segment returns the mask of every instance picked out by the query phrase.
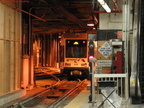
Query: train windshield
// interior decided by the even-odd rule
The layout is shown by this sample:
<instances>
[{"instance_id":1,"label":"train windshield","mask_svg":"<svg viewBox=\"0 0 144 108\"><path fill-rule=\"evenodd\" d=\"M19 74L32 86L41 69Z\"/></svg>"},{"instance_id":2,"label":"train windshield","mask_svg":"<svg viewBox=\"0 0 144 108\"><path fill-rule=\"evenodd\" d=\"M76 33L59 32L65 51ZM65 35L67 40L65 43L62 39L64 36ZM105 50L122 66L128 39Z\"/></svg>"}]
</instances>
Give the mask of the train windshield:
<instances>
[{"instance_id":1,"label":"train windshield","mask_svg":"<svg viewBox=\"0 0 144 108\"><path fill-rule=\"evenodd\" d=\"M87 41L85 40L66 40L66 57L69 58L86 58L87 52Z\"/></svg>"}]
</instances>

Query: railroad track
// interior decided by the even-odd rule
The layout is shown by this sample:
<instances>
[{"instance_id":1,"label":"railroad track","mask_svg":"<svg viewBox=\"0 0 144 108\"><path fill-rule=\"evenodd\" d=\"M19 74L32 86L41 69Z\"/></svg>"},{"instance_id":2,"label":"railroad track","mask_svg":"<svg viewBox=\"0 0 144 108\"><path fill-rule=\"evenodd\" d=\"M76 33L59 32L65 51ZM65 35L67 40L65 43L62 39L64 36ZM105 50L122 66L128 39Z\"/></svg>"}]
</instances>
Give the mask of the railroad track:
<instances>
[{"instance_id":1,"label":"railroad track","mask_svg":"<svg viewBox=\"0 0 144 108\"><path fill-rule=\"evenodd\" d=\"M25 98L20 101L17 102L12 105L11 105L7 107L4 108L23 108L32 107L44 99L46 94L52 89L60 84L64 82L65 81L60 81L60 79L53 75L49 75L53 77L54 77L57 82L54 84L49 85L48 88L46 85L46 89L43 90L31 96Z\"/></svg>"},{"instance_id":2,"label":"railroad track","mask_svg":"<svg viewBox=\"0 0 144 108\"><path fill-rule=\"evenodd\" d=\"M59 105L64 101L71 95L76 91L80 88L78 87L83 87L81 86L85 83L85 79L84 81L79 81L76 86L71 89L62 96L57 99L57 100L50 104L49 104L47 108L58 108Z\"/></svg>"},{"instance_id":3,"label":"railroad track","mask_svg":"<svg viewBox=\"0 0 144 108\"><path fill-rule=\"evenodd\" d=\"M38 93L23 100L8 107L6 108L56 108L66 99L76 91L83 85L85 84L85 80L81 81L80 80L76 81L68 81L64 80L60 81L59 79L54 76L57 81L58 82L48 87L44 90ZM51 99L53 100L51 103ZM38 107L41 106L43 107Z\"/></svg>"}]
</instances>

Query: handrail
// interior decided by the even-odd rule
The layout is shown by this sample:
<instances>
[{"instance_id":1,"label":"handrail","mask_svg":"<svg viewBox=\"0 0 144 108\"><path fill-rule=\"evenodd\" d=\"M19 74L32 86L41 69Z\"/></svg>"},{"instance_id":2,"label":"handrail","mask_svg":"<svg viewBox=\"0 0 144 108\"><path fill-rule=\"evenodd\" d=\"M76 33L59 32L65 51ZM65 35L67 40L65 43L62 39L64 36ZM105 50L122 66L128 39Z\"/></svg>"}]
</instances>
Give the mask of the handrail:
<instances>
[{"instance_id":1,"label":"handrail","mask_svg":"<svg viewBox=\"0 0 144 108\"><path fill-rule=\"evenodd\" d=\"M118 80L120 77L121 81L121 86L120 84L119 86L121 87L122 92L123 91L122 89L123 89L124 86L124 89L124 94L125 100L128 100L129 96L129 92L128 88L129 90L128 86L129 88L128 83L128 74L126 73L122 73L124 74L94 74L94 78L115 78L113 79L114 81L116 77L117 79L116 80L118 85L119 80ZM104 81L108 81L110 80L106 80ZM125 82L123 83L122 83L123 81ZM124 80L122 81L123 78ZM122 85L122 84L125 84L123 85L125 86ZM123 94L123 93L122 93L122 94Z\"/></svg>"},{"instance_id":2,"label":"handrail","mask_svg":"<svg viewBox=\"0 0 144 108\"><path fill-rule=\"evenodd\" d=\"M127 74L94 74L94 76L95 78L106 77L106 78L111 77L127 77Z\"/></svg>"}]
</instances>

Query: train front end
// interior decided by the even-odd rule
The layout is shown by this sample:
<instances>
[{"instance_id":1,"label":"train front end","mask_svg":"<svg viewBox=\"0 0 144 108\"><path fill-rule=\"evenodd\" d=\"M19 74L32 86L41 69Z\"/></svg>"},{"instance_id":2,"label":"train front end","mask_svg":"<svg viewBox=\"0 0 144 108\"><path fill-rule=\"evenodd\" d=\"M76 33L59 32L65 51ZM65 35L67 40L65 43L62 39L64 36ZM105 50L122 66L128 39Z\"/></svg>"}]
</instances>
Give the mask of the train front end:
<instances>
[{"instance_id":1,"label":"train front end","mask_svg":"<svg viewBox=\"0 0 144 108\"><path fill-rule=\"evenodd\" d=\"M67 75L69 77L86 78L90 77L89 76L89 70L88 55L88 43L86 38L67 38L63 41L65 42L64 47L64 57L63 68L61 69L62 73L63 74Z\"/></svg>"}]
</instances>

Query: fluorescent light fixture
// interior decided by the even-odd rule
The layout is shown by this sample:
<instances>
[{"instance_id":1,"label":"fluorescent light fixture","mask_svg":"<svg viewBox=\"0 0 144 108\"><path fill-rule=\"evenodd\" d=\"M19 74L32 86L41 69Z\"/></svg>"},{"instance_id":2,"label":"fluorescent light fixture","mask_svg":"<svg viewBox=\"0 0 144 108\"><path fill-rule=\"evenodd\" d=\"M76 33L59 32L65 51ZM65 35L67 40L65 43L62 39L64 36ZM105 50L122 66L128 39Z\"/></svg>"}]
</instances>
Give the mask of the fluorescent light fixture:
<instances>
[{"instance_id":1,"label":"fluorescent light fixture","mask_svg":"<svg viewBox=\"0 0 144 108\"><path fill-rule=\"evenodd\" d=\"M91 26L91 27L95 25L92 23L88 23L87 26Z\"/></svg>"},{"instance_id":2,"label":"fluorescent light fixture","mask_svg":"<svg viewBox=\"0 0 144 108\"><path fill-rule=\"evenodd\" d=\"M101 5L105 4L105 1L103 0L98 0L98 1Z\"/></svg>"},{"instance_id":3,"label":"fluorescent light fixture","mask_svg":"<svg viewBox=\"0 0 144 108\"><path fill-rule=\"evenodd\" d=\"M108 12L111 12L111 10L104 0L98 0L98 1L106 11L106 12L110 13Z\"/></svg>"}]
</instances>

